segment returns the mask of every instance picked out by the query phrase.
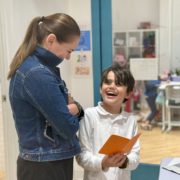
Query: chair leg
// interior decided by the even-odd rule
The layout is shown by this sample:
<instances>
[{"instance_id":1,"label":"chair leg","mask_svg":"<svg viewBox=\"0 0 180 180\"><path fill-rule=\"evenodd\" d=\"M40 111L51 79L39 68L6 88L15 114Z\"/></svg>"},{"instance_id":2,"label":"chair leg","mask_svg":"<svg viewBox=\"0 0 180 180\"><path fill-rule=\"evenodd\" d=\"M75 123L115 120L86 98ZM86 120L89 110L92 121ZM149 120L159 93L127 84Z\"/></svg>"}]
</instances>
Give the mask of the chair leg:
<instances>
[{"instance_id":1,"label":"chair leg","mask_svg":"<svg viewBox=\"0 0 180 180\"><path fill-rule=\"evenodd\" d=\"M167 113L168 123L168 127L166 131L168 132L171 131L172 127L171 126L171 113L170 108L167 108Z\"/></svg>"},{"instance_id":2,"label":"chair leg","mask_svg":"<svg viewBox=\"0 0 180 180\"><path fill-rule=\"evenodd\" d=\"M162 132L164 132L166 128L166 109L165 102L162 106Z\"/></svg>"}]
</instances>

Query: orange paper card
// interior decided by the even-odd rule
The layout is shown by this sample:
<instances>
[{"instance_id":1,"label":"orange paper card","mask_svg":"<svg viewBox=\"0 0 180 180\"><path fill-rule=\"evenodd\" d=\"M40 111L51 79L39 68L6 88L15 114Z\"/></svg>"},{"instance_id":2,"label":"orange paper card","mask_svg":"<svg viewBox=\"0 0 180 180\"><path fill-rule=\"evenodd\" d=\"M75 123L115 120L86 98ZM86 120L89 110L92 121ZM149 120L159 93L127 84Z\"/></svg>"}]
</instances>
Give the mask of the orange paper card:
<instances>
[{"instance_id":1,"label":"orange paper card","mask_svg":"<svg viewBox=\"0 0 180 180\"><path fill-rule=\"evenodd\" d=\"M131 150L133 146L134 145L141 134L140 133L138 134L131 139L126 138L121 136L115 135L111 135L108 140L107 140L103 146L99 151L99 153L103 154L110 155L117 153L121 153L128 154Z\"/></svg>"}]
</instances>

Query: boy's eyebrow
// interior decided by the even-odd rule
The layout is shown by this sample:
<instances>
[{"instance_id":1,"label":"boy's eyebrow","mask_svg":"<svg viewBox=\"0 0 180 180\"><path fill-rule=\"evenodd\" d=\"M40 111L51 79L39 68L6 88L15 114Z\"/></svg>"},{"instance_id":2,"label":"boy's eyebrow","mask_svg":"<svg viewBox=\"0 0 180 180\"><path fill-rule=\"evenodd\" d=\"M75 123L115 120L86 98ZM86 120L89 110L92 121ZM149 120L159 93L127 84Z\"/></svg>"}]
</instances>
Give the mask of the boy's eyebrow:
<instances>
[{"instance_id":1,"label":"boy's eyebrow","mask_svg":"<svg viewBox=\"0 0 180 180\"><path fill-rule=\"evenodd\" d=\"M113 79L109 79L107 78L104 80L113 81Z\"/></svg>"}]
</instances>

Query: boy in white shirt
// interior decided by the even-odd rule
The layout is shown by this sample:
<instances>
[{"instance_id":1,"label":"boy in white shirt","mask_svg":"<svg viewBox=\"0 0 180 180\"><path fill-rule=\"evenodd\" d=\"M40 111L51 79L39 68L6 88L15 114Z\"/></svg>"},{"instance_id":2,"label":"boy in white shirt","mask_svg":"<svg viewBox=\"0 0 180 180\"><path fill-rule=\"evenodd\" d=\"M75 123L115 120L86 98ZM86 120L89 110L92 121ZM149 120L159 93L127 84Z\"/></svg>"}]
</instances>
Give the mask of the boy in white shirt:
<instances>
[{"instance_id":1,"label":"boy in white shirt","mask_svg":"<svg viewBox=\"0 0 180 180\"><path fill-rule=\"evenodd\" d=\"M139 154L140 148L139 141L136 142L131 151L128 155L123 154L119 153L109 156L98 153L100 149L112 133L113 134L119 135L127 138L131 138L137 134L137 124L133 115L122 110L122 105L130 95L133 90L134 86L134 79L132 75L128 69L124 69L119 66L115 64L103 71L101 81L100 90L102 101L98 103L98 106L89 108L86 109L84 119L80 123L79 137L82 150L81 154L76 158L79 165L84 168L84 180L130 180L131 176L130 172L138 166L139 162Z\"/></svg>"}]
</instances>

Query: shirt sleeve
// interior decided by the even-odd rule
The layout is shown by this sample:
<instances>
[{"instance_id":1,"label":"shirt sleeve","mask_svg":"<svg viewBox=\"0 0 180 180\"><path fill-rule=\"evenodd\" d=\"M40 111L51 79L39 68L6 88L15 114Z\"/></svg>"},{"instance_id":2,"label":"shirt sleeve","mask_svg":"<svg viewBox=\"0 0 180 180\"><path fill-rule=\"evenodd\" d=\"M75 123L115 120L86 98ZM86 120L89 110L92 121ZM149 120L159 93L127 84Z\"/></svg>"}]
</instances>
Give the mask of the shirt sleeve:
<instances>
[{"instance_id":1,"label":"shirt sleeve","mask_svg":"<svg viewBox=\"0 0 180 180\"><path fill-rule=\"evenodd\" d=\"M139 138L133 147L131 151L127 156L129 161L128 162L126 169L128 170L132 170L136 169L139 163L140 146ZM134 119L134 127L133 131L132 136L135 136L138 132L138 127L136 122Z\"/></svg>"},{"instance_id":2,"label":"shirt sleeve","mask_svg":"<svg viewBox=\"0 0 180 180\"><path fill-rule=\"evenodd\" d=\"M80 121L79 138L82 152L76 157L76 159L79 165L82 166L85 170L96 171L102 171L102 169L101 162L103 157L93 154L93 146L92 142L93 130L93 118L89 116L86 109L84 118Z\"/></svg>"}]
</instances>

